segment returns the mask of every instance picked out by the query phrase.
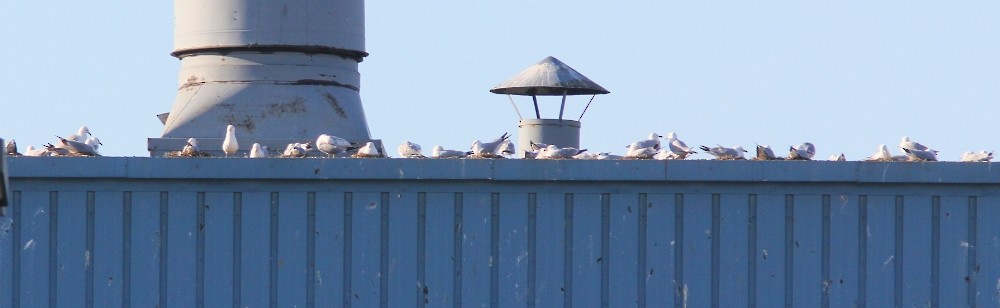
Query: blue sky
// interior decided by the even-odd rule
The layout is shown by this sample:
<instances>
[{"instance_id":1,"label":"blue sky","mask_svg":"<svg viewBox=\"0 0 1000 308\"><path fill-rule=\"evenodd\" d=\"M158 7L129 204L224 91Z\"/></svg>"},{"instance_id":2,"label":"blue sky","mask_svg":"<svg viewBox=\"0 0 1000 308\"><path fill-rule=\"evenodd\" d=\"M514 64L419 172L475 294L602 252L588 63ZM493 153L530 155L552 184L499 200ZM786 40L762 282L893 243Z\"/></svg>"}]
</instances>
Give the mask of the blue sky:
<instances>
[{"instance_id":1,"label":"blue sky","mask_svg":"<svg viewBox=\"0 0 1000 308\"><path fill-rule=\"evenodd\" d=\"M522 69L551 54L611 91L609 95L598 96L583 119L582 147L621 154L627 144L651 133L677 132L689 145L738 145L769 144L778 149L809 140L816 144L820 158L844 152L850 161L871 155L881 143L894 148L904 134L939 151L941 160L957 160L963 150L1000 150L1000 124L992 119L1000 110L1000 2L854 1L788 3L783 1L635 1L624 3L601 1L443 1L400 3L369 1L366 5L367 58L360 65L363 100L371 133L391 148L406 140L430 147L465 148L475 139L492 139L504 132L517 133L517 116L506 97L489 93L489 89ZM172 47L173 5L171 1L127 2L102 0L82 2L25 1L0 3L0 44L2 104L0 137L17 139L21 147L54 141L53 134L68 135L85 123L104 142L103 153L110 156L146 156L146 138L159 137L162 127L155 114L169 111L176 92L179 61L169 56ZM566 113L575 119L590 97L570 97ZM558 98L541 100L543 116L557 116ZM523 111L530 106L530 99L515 97Z\"/></svg>"}]
</instances>

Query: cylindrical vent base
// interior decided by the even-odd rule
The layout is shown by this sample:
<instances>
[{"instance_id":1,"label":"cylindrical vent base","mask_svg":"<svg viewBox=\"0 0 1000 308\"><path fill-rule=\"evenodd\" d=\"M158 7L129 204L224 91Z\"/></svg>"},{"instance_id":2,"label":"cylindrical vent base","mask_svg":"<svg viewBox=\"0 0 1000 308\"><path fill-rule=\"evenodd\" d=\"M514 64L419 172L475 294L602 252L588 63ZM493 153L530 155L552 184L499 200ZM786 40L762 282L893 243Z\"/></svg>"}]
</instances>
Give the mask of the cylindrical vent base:
<instances>
[{"instance_id":1,"label":"cylindrical vent base","mask_svg":"<svg viewBox=\"0 0 1000 308\"><path fill-rule=\"evenodd\" d=\"M530 142L548 144L563 148L568 147L580 148L580 134L581 122L571 120L549 119L523 119L519 122L518 157L525 157L525 153L530 152L531 150Z\"/></svg>"}]
</instances>

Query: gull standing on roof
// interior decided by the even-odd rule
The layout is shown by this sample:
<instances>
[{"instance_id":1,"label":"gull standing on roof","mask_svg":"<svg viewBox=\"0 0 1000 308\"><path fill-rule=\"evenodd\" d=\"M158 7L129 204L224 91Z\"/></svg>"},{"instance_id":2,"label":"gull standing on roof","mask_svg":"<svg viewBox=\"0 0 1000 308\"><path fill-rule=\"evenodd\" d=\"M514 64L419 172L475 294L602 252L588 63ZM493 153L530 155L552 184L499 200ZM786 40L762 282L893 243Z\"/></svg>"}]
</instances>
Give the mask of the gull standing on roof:
<instances>
[{"instance_id":1,"label":"gull standing on roof","mask_svg":"<svg viewBox=\"0 0 1000 308\"><path fill-rule=\"evenodd\" d=\"M401 158L425 158L425 156L421 153L421 149L420 145L413 143L409 141L405 141L400 145L398 146L397 151Z\"/></svg>"},{"instance_id":2,"label":"gull standing on roof","mask_svg":"<svg viewBox=\"0 0 1000 308\"><path fill-rule=\"evenodd\" d=\"M469 152L454 150L445 150L442 146L438 145L432 149L432 158L462 158L471 153Z\"/></svg>"},{"instance_id":3,"label":"gull standing on roof","mask_svg":"<svg viewBox=\"0 0 1000 308\"><path fill-rule=\"evenodd\" d=\"M691 148L682 141L678 139L677 134L669 131L666 138L668 142L668 148L673 155L671 159L685 159L688 155L698 153Z\"/></svg>"},{"instance_id":4,"label":"gull standing on roof","mask_svg":"<svg viewBox=\"0 0 1000 308\"><path fill-rule=\"evenodd\" d=\"M660 150L661 146L660 138L662 138L662 136L658 134L654 133L650 133L647 139L634 142L637 146L637 148L652 148L655 150Z\"/></svg>"},{"instance_id":5,"label":"gull standing on roof","mask_svg":"<svg viewBox=\"0 0 1000 308\"><path fill-rule=\"evenodd\" d=\"M831 161L846 161L846 158L844 154L842 153L838 154L840 155L831 155L829 159Z\"/></svg>"},{"instance_id":6,"label":"gull standing on roof","mask_svg":"<svg viewBox=\"0 0 1000 308\"><path fill-rule=\"evenodd\" d=\"M745 159L744 154L747 151L740 146L737 146L733 148L724 147L720 145L716 145L718 146L710 148L706 146L701 146L700 148L707 153L715 156L717 160L741 160Z\"/></svg>"},{"instance_id":7,"label":"gull standing on roof","mask_svg":"<svg viewBox=\"0 0 1000 308\"><path fill-rule=\"evenodd\" d=\"M223 142L222 147L222 151L225 153L226 157L232 156L236 154L239 148L238 142L236 138L235 132L235 128L232 124L227 126L226 136Z\"/></svg>"},{"instance_id":8,"label":"gull standing on roof","mask_svg":"<svg viewBox=\"0 0 1000 308\"><path fill-rule=\"evenodd\" d=\"M328 155L328 157L333 157L337 154L343 153L352 146L350 142L343 138L338 137L325 134L321 134L316 141L316 146L318 150Z\"/></svg>"},{"instance_id":9,"label":"gull standing on roof","mask_svg":"<svg viewBox=\"0 0 1000 308\"><path fill-rule=\"evenodd\" d=\"M264 152L264 151L259 143L254 143L250 152L249 157L252 158L266 158L267 156L266 152Z\"/></svg>"},{"instance_id":10,"label":"gull standing on roof","mask_svg":"<svg viewBox=\"0 0 1000 308\"><path fill-rule=\"evenodd\" d=\"M815 153L815 147L812 143L806 142L796 147L790 147L789 151L788 160L811 160Z\"/></svg>"},{"instance_id":11,"label":"gull standing on roof","mask_svg":"<svg viewBox=\"0 0 1000 308\"><path fill-rule=\"evenodd\" d=\"M181 152L181 155L186 156L199 156L200 152L198 147L198 143L196 138L189 138L186 143Z\"/></svg>"},{"instance_id":12,"label":"gull standing on roof","mask_svg":"<svg viewBox=\"0 0 1000 308\"><path fill-rule=\"evenodd\" d=\"M991 161L993 157L993 153L984 150L978 153L969 151L964 152L961 159L962 162L987 162Z\"/></svg>"}]
</instances>

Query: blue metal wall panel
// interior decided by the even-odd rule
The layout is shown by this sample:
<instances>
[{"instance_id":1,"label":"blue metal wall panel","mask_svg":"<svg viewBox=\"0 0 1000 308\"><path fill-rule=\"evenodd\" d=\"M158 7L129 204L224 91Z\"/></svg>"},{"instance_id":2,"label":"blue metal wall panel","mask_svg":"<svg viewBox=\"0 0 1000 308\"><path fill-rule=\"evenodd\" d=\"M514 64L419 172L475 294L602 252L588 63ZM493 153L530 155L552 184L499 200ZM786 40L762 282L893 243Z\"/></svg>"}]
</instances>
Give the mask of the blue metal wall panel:
<instances>
[{"instance_id":1,"label":"blue metal wall panel","mask_svg":"<svg viewBox=\"0 0 1000 308\"><path fill-rule=\"evenodd\" d=\"M523 307L527 306L528 248L528 217L527 194L519 193L508 193L500 196L500 215L499 271L500 275L499 282L498 303L500 307Z\"/></svg>"},{"instance_id":2,"label":"blue metal wall panel","mask_svg":"<svg viewBox=\"0 0 1000 308\"><path fill-rule=\"evenodd\" d=\"M234 194L230 192L205 192L204 226L198 226L204 234L204 270L202 286L205 290L204 303L205 307L234 307L234 257L239 255L234 249L234 221L235 215ZM217 294L230 296L213 296Z\"/></svg>"},{"instance_id":3,"label":"blue metal wall panel","mask_svg":"<svg viewBox=\"0 0 1000 308\"><path fill-rule=\"evenodd\" d=\"M867 276L866 304L870 307L886 307L897 306L895 300L896 266L896 196L868 196L867 209L868 224L867 229Z\"/></svg>"},{"instance_id":4,"label":"blue metal wall panel","mask_svg":"<svg viewBox=\"0 0 1000 308\"><path fill-rule=\"evenodd\" d=\"M830 216L830 242L829 253L830 267L829 271L830 275L829 298L830 307L852 307L859 306L859 256L859 246L861 242L859 236L866 236L865 232L858 230L865 230L866 226L859 226L859 200L858 196L834 195L831 197Z\"/></svg>"},{"instance_id":5,"label":"blue metal wall panel","mask_svg":"<svg viewBox=\"0 0 1000 308\"><path fill-rule=\"evenodd\" d=\"M491 196L487 193L467 193L463 195L462 216L462 272L461 279L462 297L461 306L490 306L491 279L491 269L493 262L491 258Z\"/></svg>"},{"instance_id":6,"label":"blue metal wall panel","mask_svg":"<svg viewBox=\"0 0 1000 308\"><path fill-rule=\"evenodd\" d=\"M250 191L242 194L242 208L240 262L240 306L261 307L269 305L270 297L270 243L270 226L271 222L270 207L271 201L269 192Z\"/></svg>"},{"instance_id":7,"label":"blue metal wall panel","mask_svg":"<svg viewBox=\"0 0 1000 308\"><path fill-rule=\"evenodd\" d=\"M786 257L785 246L786 228L785 224L786 207L784 195L757 195L757 207L756 268L755 304L760 307L774 307L785 306L786 292L789 282L785 281Z\"/></svg>"},{"instance_id":8,"label":"blue metal wall panel","mask_svg":"<svg viewBox=\"0 0 1000 308\"><path fill-rule=\"evenodd\" d=\"M345 270L345 240L346 235L345 228L345 207L344 200L346 195L342 192L316 192L315 259L315 268L313 281L316 307L330 307L343 305L346 297L344 292Z\"/></svg>"},{"instance_id":9,"label":"blue metal wall panel","mask_svg":"<svg viewBox=\"0 0 1000 308\"><path fill-rule=\"evenodd\" d=\"M965 197L946 197L942 196L941 201L940 254L939 268L940 272L939 295L942 305L970 306L968 290L972 281L969 272L969 256L972 245L969 238L969 199Z\"/></svg>"},{"instance_id":10,"label":"blue metal wall panel","mask_svg":"<svg viewBox=\"0 0 1000 308\"><path fill-rule=\"evenodd\" d=\"M23 191L21 195L21 218L23 222L21 226L21 242L18 246L21 254L20 283L20 293L19 304L25 306L41 306L48 305L50 293L49 285L50 271L54 272L56 267L50 268L50 233L53 229L51 222L54 218L50 210L50 193L46 191Z\"/></svg>"},{"instance_id":11,"label":"blue metal wall panel","mask_svg":"<svg viewBox=\"0 0 1000 308\"><path fill-rule=\"evenodd\" d=\"M978 271L975 276L976 282L976 305L979 307L1000 306L1000 262L996 262L1000 255L1000 222L1000 201L1000 196L978 198L977 202L978 208L976 222L978 229L976 235L978 242L976 253L977 257L975 267Z\"/></svg>"},{"instance_id":12,"label":"blue metal wall panel","mask_svg":"<svg viewBox=\"0 0 1000 308\"><path fill-rule=\"evenodd\" d=\"M456 265L456 234L461 234L461 227L455 219L456 197L454 193L427 193L427 203L426 214L427 222L425 239L426 243L426 262L425 266L426 280L424 284L425 303L427 307L443 307L456 305L455 300L456 290L461 288L454 283L460 274Z\"/></svg>"},{"instance_id":13,"label":"blue metal wall panel","mask_svg":"<svg viewBox=\"0 0 1000 308\"><path fill-rule=\"evenodd\" d=\"M124 254L123 249L124 208L123 193L104 191L95 193L94 208L93 241L94 247L92 260L94 293L91 299L95 307L121 307L123 303L123 258Z\"/></svg>"},{"instance_id":14,"label":"blue metal wall panel","mask_svg":"<svg viewBox=\"0 0 1000 308\"><path fill-rule=\"evenodd\" d=\"M129 292L125 298L133 307L154 307L160 304L160 280L161 256L160 251L162 239L160 235L161 226L160 213L160 192L141 192L137 191L132 193L131 220L131 227L130 234L125 235L130 238L130 272L126 279L130 280Z\"/></svg>"},{"instance_id":15,"label":"blue metal wall panel","mask_svg":"<svg viewBox=\"0 0 1000 308\"><path fill-rule=\"evenodd\" d=\"M640 270L639 265L638 244L639 209L638 194L610 194L610 204L608 221L609 227L606 246L608 245L607 265L602 264L602 271L608 272L608 279L602 282L602 292L606 293L608 297L606 303L614 307L632 307L638 305L639 291L638 279Z\"/></svg>"},{"instance_id":16,"label":"blue metal wall panel","mask_svg":"<svg viewBox=\"0 0 1000 308\"><path fill-rule=\"evenodd\" d=\"M565 284L565 273L566 269L565 256L565 194L543 193L537 195L535 244L537 256L535 258L535 280L534 289L536 302L534 303L536 307L551 307L564 306L566 302L564 296L567 291ZM596 258L591 262L597 262ZM574 263L578 261L574 258Z\"/></svg>"},{"instance_id":17,"label":"blue metal wall panel","mask_svg":"<svg viewBox=\"0 0 1000 308\"><path fill-rule=\"evenodd\" d=\"M418 301L422 301L422 287L417 278L418 270L418 260L417 256L419 235L418 224L418 210L417 193L395 193L390 196L389 227L388 238L390 242L388 254L388 291L391 296L388 303L390 307L404 307L417 305Z\"/></svg>"},{"instance_id":18,"label":"blue metal wall panel","mask_svg":"<svg viewBox=\"0 0 1000 308\"><path fill-rule=\"evenodd\" d=\"M310 258L306 255L309 236L307 232L308 222L308 207L307 196L306 192L292 191L281 193L278 197L278 207L277 218L278 222L277 247L277 286L272 286L272 290L277 288L277 307L305 307L307 302L307 264Z\"/></svg>"},{"instance_id":19,"label":"blue metal wall panel","mask_svg":"<svg viewBox=\"0 0 1000 308\"><path fill-rule=\"evenodd\" d=\"M647 244L645 277L646 289L641 291L645 292L647 305L662 305L662 307L671 307L675 306L674 300L678 290L675 279L675 255L677 247L675 230L677 225L675 218L676 211L675 200L675 194L652 193L647 195L647 221L646 240Z\"/></svg>"},{"instance_id":20,"label":"blue metal wall panel","mask_svg":"<svg viewBox=\"0 0 1000 308\"><path fill-rule=\"evenodd\" d=\"M381 298L381 280L383 275L381 271L381 261L383 256L381 252L382 218L382 194L377 192L353 193L352 214L352 235L351 260L352 264L351 281L351 305L361 307L374 307L379 306Z\"/></svg>"},{"instance_id":21,"label":"blue metal wall panel","mask_svg":"<svg viewBox=\"0 0 1000 308\"><path fill-rule=\"evenodd\" d=\"M720 208L719 245L719 305L723 307L744 307L749 306L749 251L750 221L748 196L740 194L723 194L719 196Z\"/></svg>"},{"instance_id":22,"label":"blue metal wall panel","mask_svg":"<svg viewBox=\"0 0 1000 308\"><path fill-rule=\"evenodd\" d=\"M902 286L896 286L902 288L902 302L904 307L922 307L935 306L932 302L932 261L932 222L933 212L932 199L927 196L904 196L903 201L902 235L903 253L895 259L902 264Z\"/></svg>"},{"instance_id":23,"label":"blue metal wall panel","mask_svg":"<svg viewBox=\"0 0 1000 308\"><path fill-rule=\"evenodd\" d=\"M793 216L793 222L791 238L793 243L785 249L790 249L792 253L792 300L791 304L795 307L818 307L822 305L822 299L825 288L824 284L822 256L823 234L823 200L821 195L795 195L792 200Z\"/></svg>"},{"instance_id":24,"label":"blue metal wall panel","mask_svg":"<svg viewBox=\"0 0 1000 308\"><path fill-rule=\"evenodd\" d=\"M14 179L13 225L5 233L0 221L0 264L14 271L0 270L0 307L60 305L79 302L81 306L430 306L711 306L856 306L995 305L1000 303L1000 269L992 261L1000 258L1000 191L995 189L1000 177L976 164L787 164L780 167L813 176L801 179L768 176L771 162L668 162L669 175L650 173L656 162L615 162L647 173L614 175L615 181L595 181L602 162L558 162L530 165L537 169L521 178L485 167L495 162L457 161L432 163L448 165L449 175L429 173L421 160L370 160L354 167L355 160L275 160L269 169L223 176L211 172L180 181L162 177L188 165L174 160L99 159L111 165L99 177L46 173L51 167L24 169ZM402 171L373 174L360 172L371 168ZM206 162L190 173L215 168ZM711 168L712 173L688 174L700 168ZM520 168L517 162L504 162L504 168ZM226 166L244 164L234 158Z\"/></svg>"},{"instance_id":25,"label":"blue metal wall panel","mask_svg":"<svg viewBox=\"0 0 1000 308\"><path fill-rule=\"evenodd\" d=\"M602 295L602 265L604 261L601 230L602 222L602 206L603 200L601 194L572 194L571 198L572 206L564 207L564 211L570 211L571 219L565 220L570 223L570 228L564 228L567 232L571 231L570 238L572 246L570 260L566 265L571 267L572 279L568 280L571 284L567 289L571 296L570 300L577 305L594 304L601 303ZM557 226L563 224L547 221L540 222Z\"/></svg>"},{"instance_id":26,"label":"blue metal wall panel","mask_svg":"<svg viewBox=\"0 0 1000 308\"><path fill-rule=\"evenodd\" d=\"M682 298L686 304L697 303L712 303L712 282L717 280L712 276L717 274L713 272L713 239L713 204L711 195L703 194L685 194L683 209L683 251L684 257Z\"/></svg>"}]
</instances>

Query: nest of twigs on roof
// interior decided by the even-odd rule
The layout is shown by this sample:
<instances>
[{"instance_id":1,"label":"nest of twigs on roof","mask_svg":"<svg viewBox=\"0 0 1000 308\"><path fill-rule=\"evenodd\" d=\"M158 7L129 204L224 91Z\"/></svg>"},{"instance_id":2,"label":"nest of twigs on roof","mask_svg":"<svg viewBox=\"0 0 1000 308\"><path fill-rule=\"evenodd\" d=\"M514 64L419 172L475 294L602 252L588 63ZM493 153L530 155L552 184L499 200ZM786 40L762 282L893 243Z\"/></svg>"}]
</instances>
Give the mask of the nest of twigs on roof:
<instances>
[{"instance_id":1,"label":"nest of twigs on roof","mask_svg":"<svg viewBox=\"0 0 1000 308\"><path fill-rule=\"evenodd\" d=\"M500 155L484 153L482 154L476 154L468 155L467 158L478 159L504 159L505 157L501 155Z\"/></svg>"},{"instance_id":2,"label":"nest of twigs on roof","mask_svg":"<svg viewBox=\"0 0 1000 308\"><path fill-rule=\"evenodd\" d=\"M174 151L170 152L168 152L163 156L165 157L174 158L178 158L201 157L212 157L211 153L206 152L202 152L200 151L192 154L188 154L184 153L181 151Z\"/></svg>"}]
</instances>

